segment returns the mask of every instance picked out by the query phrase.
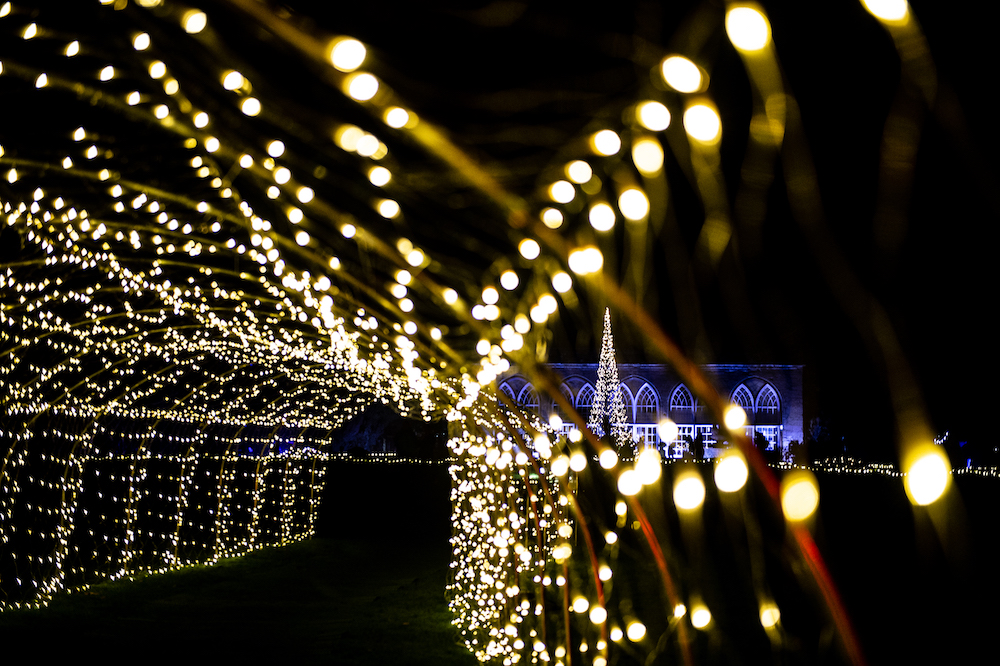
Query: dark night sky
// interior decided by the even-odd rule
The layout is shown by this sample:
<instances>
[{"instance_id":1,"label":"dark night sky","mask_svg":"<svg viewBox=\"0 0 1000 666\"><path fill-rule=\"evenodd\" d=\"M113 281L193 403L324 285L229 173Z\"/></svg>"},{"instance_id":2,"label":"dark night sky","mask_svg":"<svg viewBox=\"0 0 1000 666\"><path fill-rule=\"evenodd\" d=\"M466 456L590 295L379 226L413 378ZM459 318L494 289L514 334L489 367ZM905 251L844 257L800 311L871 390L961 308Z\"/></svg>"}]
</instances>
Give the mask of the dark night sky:
<instances>
[{"instance_id":1,"label":"dark night sky","mask_svg":"<svg viewBox=\"0 0 1000 666\"><path fill-rule=\"evenodd\" d=\"M855 274L887 310L924 395L934 429L985 434L978 378L984 368L994 365L986 338L986 297L990 284L987 230L997 220L995 168L987 156L995 154L997 133L987 110L988 74L996 57L989 51L985 25L931 3L915 3L939 71L938 105L923 118L914 184L904 209L907 227L894 251L877 242L876 218L882 133L888 112L899 96L899 63L889 35L856 3L765 2L789 88L798 100L819 179L827 224ZM328 20L375 47L392 85L426 116L448 128L459 143L527 178L511 178L515 187L530 183L531 167L553 160L555 147L583 126L585 109L598 116L646 84L647 69L626 57L633 34L669 50L699 40L691 3L633 3L582 12L575 5L533 5L521 14L515 3L490 5L494 13L459 10L464 4L402 8L366 3ZM723 265L717 274L699 276L698 293L711 344L704 360L806 363L810 390L809 411L839 420L847 430L874 426L880 440L890 437L889 402L881 361L868 354L855 327L842 311L789 213L779 177L772 191L760 254L742 253L740 268ZM749 91L737 54L717 35L703 40L713 82L710 91L722 109L726 132L722 156L734 197L745 143ZM564 343L555 345L553 359L596 355L595 329L567 315ZM617 324L621 360L654 360L643 353L623 321ZM679 333L668 282L660 280L659 316L669 332ZM732 277L743 270L750 318L733 306ZM678 187L678 212L683 215L682 187ZM682 226L702 222L693 214Z\"/></svg>"}]
</instances>

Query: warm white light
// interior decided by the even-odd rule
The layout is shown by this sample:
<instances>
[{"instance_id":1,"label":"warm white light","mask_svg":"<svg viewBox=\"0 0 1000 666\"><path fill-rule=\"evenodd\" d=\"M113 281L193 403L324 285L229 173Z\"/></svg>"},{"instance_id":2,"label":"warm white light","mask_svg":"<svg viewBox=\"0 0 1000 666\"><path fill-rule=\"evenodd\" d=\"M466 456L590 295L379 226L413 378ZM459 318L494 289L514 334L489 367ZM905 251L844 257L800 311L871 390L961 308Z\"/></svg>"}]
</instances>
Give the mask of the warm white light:
<instances>
[{"instance_id":1,"label":"warm white light","mask_svg":"<svg viewBox=\"0 0 1000 666\"><path fill-rule=\"evenodd\" d=\"M510 291L516 288L519 284L519 279L517 273L511 270L507 270L500 277L500 285L506 290Z\"/></svg>"},{"instance_id":2,"label":"warm white light","mask_svg":"<svg viewBox=\"0 0 1000 666\"><path fill-rule=\"evenodd\" d=\"M777 624L780 619L780 613L778 607L773 604L766 604L761 606L759 615L762 626L766 629L772 628Z\"/></svg>"},{"instance_id":3,"label":"warm white light","mask_svg":"<svg viewBox=\"0 0 1000 666\"><path fill-rule=\"evenodd\" d=\"M607 231L613 228L616 220L616 215L613 209L607 203L597 203L590 209L589 216L590 225L596 230L601 231Z\"/></svg>"},{"instance_id":4,"label":"warm white light","mask_svg":"<svg viewBox=\"0 0 1000 666\"><path fill-rule=\"evenodd\" d=\"M739 405L731 404L726 409L724 413L724 422L727 428L732 431L737 431L745 425L746 421L746 413Z\"/></svg>"},{"instance_id":5,"label":"warm white light","mask_svg":"<svg viewBox=\"0 0 1000 666\"><path fill-rule=\"evenodd\" d=\"M372 184L380 187L386 185L391 179L391 172L384 167L376 166L371 169L368 174L369 180Z\"/></svg>"},{"instance_id":6,"label":"warm white light","mask_svg":"<svg viewBox=\"0 0 1000 666\"><path fill-rule=\"evenodd\" d=\"M883 21L891 23L901 23L908 20L909 10L908 2L905 0L862 0L865 7L873 16Z\"/></svg>"},{"instance_id":7,"label":"warm white light","mask_svg":"<svg viewBox=\"0 0 1000 666\"><path fill-rule=\"evenodd\" d=\"M410 121L410 114L405 109L398 107L392 107L386 111L384 118L387 125L397 129L405 127Z\"/></svg>"},{"instance_id":8,"label":"warm white light","mask_svg":"<svg viewBox=\"0 0 1000 666\"><path fill-rule=\"evenodd\" d=\"M721 132L721 121L715 109L705 104L694 104L684 112L683 122L685 130L691 138L703 143L710 144L718 142Z\"/></svg>"},{"instance_id":9,"label":"warm white light","mask_svg":"<svg viewBox=\"0 0 1000 666\"><path fill-rule=\"evenodd\" d=\"M934 502L943 495L950 481L950 464L944 452L938 447L928 448L923 452L911 457L912 461L906 466L905 471L904 485L911 502L917 505L928 505Z\"/></svg>"},{"instance_id":10,"label":"warm white light","mask_svg":"<svg viewBox=\"0 0 1000 666\"><path fill-rule=\"evenodd\" d=\"M182 16L182 26L184 30L190 34L195 34L204 30L207 25L207 17L205 13L197 10L189 10Z\"/></svg>"},{"instance_id":11,"label":"warm white light","mask_svg":"<svg viewBox=\"0 0 1000 666\"><path fill-rule=\"evenodd\" d=\"M552 184L549 188L549 195L556 202L566 204L574 199L576 192L574 186L567 181L561 180Z\"/></svg>"},{"instance_id":12,"label":"warm white light","mask_svg":"<svg viewBox=\"0 0 1000 666\"><path fill-rule=\"evenodd\" d=\"M670 443L677 439L679 429L675 422L668 418L663 418L658 424L657 429L660 440L666 443Z\"/></svg>"},{"instance_id":13,"label":"warm white light","mask_svg":"<svg viewBox=\"0 0 1000 666\"><path fill-rule=\"evenodd\" d=\"M563 215L560 211L554 208L549 207L542 210L541 215L541 219L544 225L551 229L557 229L562 225L564 220Z\"/></svg>"},{"instance_id":14,"label":"warm white light","mask_svg":"<svg viewBox=\"0 0 1000 666\"><path fill-rule=\"evenodd\" d=\"M538 257L540 253L540 246L534 239L526 238L520 242L518 248L520 253L525 259L532 260Z\"/></svg>"},{"instance_id":15,"label":"warm white light","mask_svg":"<svg viewBox=\"0 0 1000 666\"><path fill-rule=\"evenodd\" d=\"M603 265L603 255L598 248L592 246L588 246L571 251L568 258L568 263L571 270L579 275L586 275L600 271Z\"/></svg>"},{"instance_id":16,"label":"warm white light","mask_svg":"<svg viewBox=\"0 0 1000 666\"><path fill-rule=\"evenodd\" d=\"M354 39L342 39L334 42L331 47L329 56L332 64L335 68L343 72L352 72L362 65L366 56L366 48L362 43Z\"/></svg>"},{"instance_id":17,"label":"warm white light","mask_svg":"<svg viewBox=\"0 0 1000 666\"><path fill-rule=\"evenodd\" d=\"M367 101L373 98L379 90L379 82L373 75L366 73L361 73L351 76L347 81L347 93L354 99L358 101Z\"/></svg>"},{"instance_id":18,"label":"warm white light","mask_svg":"<svg viewBox=\"0 0 1000 666\"><path fill-rule=\"evenodd\" d=\"M607 469L612 469L618 464L618 455L613 449L607 448L602 451L599 456L599 463L602 468Z\"/></svg>"},{"instance_id":19,"label":"warm white light","mask_svg":"<svg viewBox=\"0 0 1000 666\"><path fill-rule=\"evenodd\" d=\"M142 51L148 49L150 45L150 36L146 33L138 33L133 39L133 48L138 51Z\"/></svg>"},{"instance_id":20,"label":"warm white light","mask_svg":"<svg viewBox=\"0 0 1000 666\"><path fill-rule=\"evenodd\" d=\"M646 629L645 625L637 621L633 621L628 624L626 628L626 634L629 639L634 642L640 641L646 635Z\"/></svg>"},{"instance_id":21,"label":"warm white light","mask_svg":"<svg viewBox=\"0 0 1000 666\"><path fill-rule=\"evenodd\" d=\"M727 13L725 23L726 31L730 40L736 48L742 51L752 52L760 50L766 46L770 39L770 26L765 16L759 10L745 6L740 6L730 9Z\"/></svg>"},{"instance_id":22,"label":"warm white light","mask_svg":"<svg viewBox=\"0 0 1000 666\"><path fill-rule=\"evenodd\" d=\"M697 606L693 608L691 615L691 622L694 627L698 629L702 629L708 626L712 620L712 616L709 610L703 606Z\"/></svg>"},{"instance_id":23,"label":"warm white light","mask_svg":"<svg viewBox=\"0 0 1000 666\"><path fill-rule=\"evenodd\" d=\"M702 86L702 74L698 66L688 59L681 56L670 56L663 61L661 65L662 76L667 84L679 92L690 93L698 91Z\"/></svg>"},{"instance_id":24,"label":"warm white light","mask_svg":"<svg viewBox=\"0 0 1000 666\"><path fill-rule=\"evenodd\" d=\"M261 104L255 97L247 97L241 102L240 109L246 115L252 117L259 115L262 109Z\"/></svg>"},{"instance_id":25,"label":"warm white light","mask_svg":"<svg viewBox=\"0 0 1000 666\"><path fill-rule=\"evenodd\" d=\"M694 510L701 506L705 497L705 486L699 475L695 472L688 472L680 474L675 482L674 487L673 496L675 504L679 509L688 510Z\"/></svg>"},{"instance_id":26,"label":"warm white light","mask_svg":"<svg viewBox=\"0 0 1000 666\"><path fill-rule=\"evenodd\" d=\"M652 131L661 131L667 129L670 123L671 117L670 113L666 106L659 102L655 101L647 101L639 104L636 108L636 117L641 126Z\"/></svg>"},{"instance_id":27,"label":"warm white light","mask_svg":"<svg viewBox=\"0 0 1000 666\"><path fill-rule=\"evenodd\" d=\"M572 277L565 272L561 271L553 275L551 282L554 289L560 293L567 293L572 287Z\"/></svg>"},{"instance_id":28,"label":"warm white light","mask_svg":"<svg viewBox=\"0 0 1000 666\"><path fill-rule=\"evenodd\" d=\"M810 472L803 470L797 470L786 475L781 481L781 503L784 516L790 521L802 521L810 517L818 507L819 497L819 491L818 484L815 478Z\"/></svg>"},{"instance_id":29,"label":"warm white light","mask_svg":"<svg viewBox=\"0 0 1000 666\"><path fill-rule=\"evenodd\" d=\"M625 470L619 476L617 484L618 489L621 494L627 496L635 496L641 489L643 484L640 476L635 470Z\"/></svg>"},{"instance_id":30,"label":"warm white light","mask_svg":"<svg viewBox=\"0 0 1000 666\"><path fill-rule=\"evenodd\" d=\"M599 155L610 156L618 153L621 148L622 142L618 134L611 130L603 130L598 132L593 136L592 141L593 148Z\"/></svg>"},{"instance_id":31,"label":"warm white light","mask_svg":"<svg viewBox=\"0 0 1000 666\"><path fill-rule=\"evenodd\" d=\"M566 171L567 175L573 183L583 184L589 182L593 175L593 170L589 163L581 160L577 160L567 164Z\"/></svg>"},{"instance_id":32,"label":"warm white light","mask_svg":"<svg viewBox=\"0 0 1000 666\"><path fill-rule=\"evenodd\" d=\"M659 142L654 139L646 138L635 142L632 147L632 154L633 162L638 170L644 175L649 176L658 174L662 168L664 160L664 155L662 147Z\"/></svg>"},{"instance_id":33,"label":"warm white light","mask_svg":"<svg viewBox=\"0 0 1000 666\"><path fill-rule=\"evenodd\" d=\"M718 459L714 474L716 485L722 492L736 492L744 486L748 478L748 467L741 453L733 450Z\"/></svg>"},{"instance_id":34,"label":"warm white light","mask_svg":"<svg viewBox=\"0 0 1000 666\"><path fill-rule=\"evenodd\" d=\"M654 448L646 448L641 451L635 463L635 469L638 474L643 485L649 485L654 483L660 478L662 471L661 461L659 452Z\"/></svg>"},{"instance_id":35,"label":"warm white light","mask_svg":"<svg viewBox=\"0 0 1000 666\"><path fill-rule=\"evenodd\" d=\"M639 221L645 218L649 212L649 201L644 192L638 189L632 188L626 190L620 195L618 200L619 208L625 218L634 221Z\"/></svg>"},{"instance_id":36,"label":"warm white light","mask_svg":"<svg viewBox=\"0 0 1000 666\"><path fill-rule=\"evenodd\" d=\"M396 201L388 199L384 199L378 203L377 208L379 214L386 218L394 218L398 216L400 212L399 204Z\"/></svg>"}]
</instances>

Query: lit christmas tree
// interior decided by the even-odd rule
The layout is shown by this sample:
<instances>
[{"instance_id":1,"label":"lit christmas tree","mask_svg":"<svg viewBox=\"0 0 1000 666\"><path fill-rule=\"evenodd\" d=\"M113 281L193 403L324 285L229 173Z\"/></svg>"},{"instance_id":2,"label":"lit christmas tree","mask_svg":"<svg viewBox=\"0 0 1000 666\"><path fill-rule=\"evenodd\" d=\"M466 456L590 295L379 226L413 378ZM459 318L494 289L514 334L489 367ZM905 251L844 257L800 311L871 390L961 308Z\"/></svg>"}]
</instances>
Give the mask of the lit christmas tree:
<instances>
[{"instance_id":1,"label":"lit christmas tree","mask_svg":"<svg viewBox=\"0 0 1000 666\"><path fill-rule=\"evenodd\" d=\"M613 442L620 450L627 446L629 452L634 452L628 432L628 422L619 379L611 327L610 308L606 310L598 377L594 398L587 427L600 438L610 431Z\"/></svg>"}]
</instances>

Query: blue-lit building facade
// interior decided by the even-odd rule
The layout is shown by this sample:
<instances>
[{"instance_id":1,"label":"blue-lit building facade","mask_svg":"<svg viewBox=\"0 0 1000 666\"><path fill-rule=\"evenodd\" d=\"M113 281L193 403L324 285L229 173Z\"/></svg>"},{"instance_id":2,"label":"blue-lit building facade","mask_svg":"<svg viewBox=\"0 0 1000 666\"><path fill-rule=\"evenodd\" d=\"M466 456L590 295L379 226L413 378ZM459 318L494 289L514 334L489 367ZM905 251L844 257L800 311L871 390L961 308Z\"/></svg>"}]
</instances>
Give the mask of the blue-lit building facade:
<instances>
[{"instance_id":1,"label":"blue-lit building facade","mask_svg":"<svg viewBox=\"0 0 1000 666\"><path fill-rule=\"evenodd\" d=\"M618 364L618 370L622 396L633 440L638 448L657 447L665 454L681 456L687 448L687 439L701 435L708 457L717 453L717 425L697 397L665 364ZM786 451L791 441L803 441L803 365L761 365L713 364L701 366L702 371L724 397L743 408L747 415L746 434L753 439L758 432L768 441L768 448ZM589 416L597 384L598 364L550 364L551 368L562 378L561 390L585 421ZM522 375L512 374L501 378L497 386L516 404L545 418L554 413L564 416L557 404L539 391ZM665 416L678 425L677 438L670 442L661 441L657 425ZM562 427L567 432L572 426L568 424Z\"/></svg>"}]
</instances>

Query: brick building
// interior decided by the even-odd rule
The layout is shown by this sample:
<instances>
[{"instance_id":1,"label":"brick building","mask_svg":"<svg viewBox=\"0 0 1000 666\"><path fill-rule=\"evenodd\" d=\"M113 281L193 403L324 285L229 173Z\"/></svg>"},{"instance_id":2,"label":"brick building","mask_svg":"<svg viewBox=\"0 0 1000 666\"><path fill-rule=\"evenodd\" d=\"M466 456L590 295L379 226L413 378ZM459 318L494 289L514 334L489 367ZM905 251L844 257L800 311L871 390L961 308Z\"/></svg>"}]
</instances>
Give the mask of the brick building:
<instances>
[{"instance_id":1,"label":"brick building","mask_svg":"<svg viewBox=\"0 0 1000 666\"><path fill-rule=\"evenodd\" d=\"M662 452L669 443L671 455L681 456L687 445L685 438L701 435L706 447L706 456L716 453L717 430L711 416L690 389L676 377L668 366L660 364L618 364L622 395L634 441L639 445L659 447ZM722 396L743 408L747 415L746 432L752 439L758 431L768 440L768 448L786 450L793 440L803 441L803 365L755 365L713 364L700 367ZM561 390L585 421L589 415L597 384L598 364L551 364L551 368L563 378ZM511 374L498 381L498 388L516 403L546 418L560 410L552 400L539 393L523 375ZM666 416L678 425L678 437L670 442L661 442L656 425Z\"/></svg>"}]
</instances>

